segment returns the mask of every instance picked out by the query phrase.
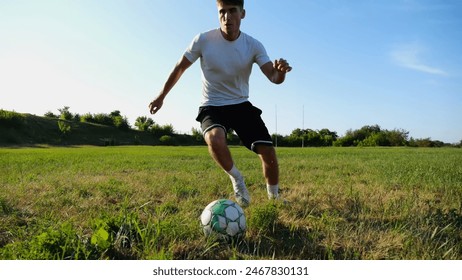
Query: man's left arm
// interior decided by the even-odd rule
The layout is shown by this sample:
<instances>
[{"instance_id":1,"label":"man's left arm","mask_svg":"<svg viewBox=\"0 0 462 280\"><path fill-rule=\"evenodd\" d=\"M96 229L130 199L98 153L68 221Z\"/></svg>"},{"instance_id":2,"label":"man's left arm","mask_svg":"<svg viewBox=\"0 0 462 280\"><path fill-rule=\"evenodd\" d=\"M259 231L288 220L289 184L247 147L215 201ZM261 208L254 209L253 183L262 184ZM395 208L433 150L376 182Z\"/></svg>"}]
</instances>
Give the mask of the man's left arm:
<instances>
[{"instance_id":1,"label":"man's left arm","mask_svg":"<svg viewBox=\"0 0 462 280\"><path fill-rule=\"evenodd\" d=\"M272 82L276 84L280 84L284 82L286 73L291 72L292 68L286 60L281 58L282 59L276 60L275 59L274 63L270 62L267 63L262 66L261 65L261 70L268 79Z\"/></svg>"}]
</instances>

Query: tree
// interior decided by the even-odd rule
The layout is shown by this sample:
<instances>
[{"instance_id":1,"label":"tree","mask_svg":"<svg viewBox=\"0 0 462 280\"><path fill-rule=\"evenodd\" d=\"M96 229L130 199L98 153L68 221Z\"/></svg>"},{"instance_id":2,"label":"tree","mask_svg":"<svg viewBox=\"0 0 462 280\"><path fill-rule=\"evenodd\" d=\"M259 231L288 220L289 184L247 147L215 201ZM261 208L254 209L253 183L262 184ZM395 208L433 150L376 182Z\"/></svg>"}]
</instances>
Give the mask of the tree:
<instances>
[{"instance_id":1,"label":"tree","mask_svg":"<svg viewBox=\"0 0 462 280\"><path fill-rule=\"evenodd\" d=\"M128 130L130 129L130 125L127 118L119 115L120 116L117 116L113 117L113 125L117 128L123 130Z\"/></svg>"},{"instance_id":2,"label":"tree","mask_svg":"<svg viewBox=\"0 0 462 280\"><path fill-rule=\"evenodd\" d=\"M117 117L121 117L121 112L118 110L116 110L110 113L110 117L114 118Z\"/></svg>"},{"instance_id":3,"label":"tree","mask_svg":"<svg viewBox=\"0 0 462 280\"><path fill-rule=\"evenodd\" d=\"M50 111L47 111L44 115L45 117L50 118L57 118L60 117L56 115Z\"/></svg>"},{"instance_id":4,"label":"tree","mask_svg":"<svg viewBox=\"0 0 462 280\"><path fill-rule=\"evenodd\" d=\"M323 128L325 129L322 129L318 132L321 137L322 142L322 146L332 146L335 141L336 141L338 137L337 132L333 131L330 131L329 129Z\"/></svg>"},{"instance_id":5,"label":"tree","mask_svg":"<svg viewBox=\"0 0 462 280\"><path fill-rule=\"evenodd\" d=\"M411 138L409 141L409 146L414 147L442 147L446 144L441 141L435 140L435 141L430 138L417 139Z\"/></svg>"},{"instance_id":6,"label":"tree","mask_svg":"<svg viewBox=\"0 0 462 280\"><path fill-rule=\"evenodd\" d=\"M304 129L296 128L298 129L293 130L292 133L281 141L279 143L290 146L308 146L313 147L332 146L333 142L337 140L338 136L336 132L332 132L326 128L320 130Z\"/></svg>"},{"instance_id":7,"label":"tree","mask_svg":"<svg viewBox=\"0 0 462 280\"><path fill-rule=\"evenodd\" d=\"M96 113L98 114L94 114L93 117L94 122L100 124L109 126L113 126L114 125L114 121L112 117L113 116L111 116L107 114L101 113Z\"/></svg>"},{"instance_id":8,"label":"tree","mask_svg":"<svg viewBox=\"0 0 462 280\"><path fill-rule=\"evenodd\" d=\"M375 133L380 133L381 131L381 130L380 126L376 125L371 126L367 125L365 127L364 125L361 129L353 131L353 137L355 138L356 144L364 140L370 136Z\"/></svg>"},{"instance_id":9,"label":"tree","mask_svg":"<svg viewBox=\"0 0 462 280\"><path fill-rule=\"evenodd\" d=\"M333 144L334 146L343 147L350 147L355 145L355 139L352 131L350 130L348 130L345 135L345 136L342 137L337 139Z\"/></svg>"},{"instance_id":10,"label":"tree","mask_svg":"<svg viewBox=\"0 0 462 280\"><path fill-rule=\"evenodd\" d=\"M386 131L386 135L389 142L390 146L404 146L408 145L408 142L409 132L402 129L395 129L391 131Z\"/></svg>"},{"instance_id":11,"label":"tree","mask_svg":"<svg viewBox=\"0 0 462 280\"><path fill-rule=\"evenodd\" d=\"M381 129L377 124L373 126L364 126L358 130L348 130L345 136L341 138L334 142L334 146L403 146L408 145L408 138L409 132L401 129L395 129L390 131Z\"/></svg>"},{"instance_id":12,"label":"tree","mask_svg":"<svg viewBox=\"0 0 462 280\"><path fill-rule=\"evenodd\" d=\"M59 109L57 110L61 113L60 114L59 118L64 120L68 120L69 121L73 119L73 116L71 112L69 111L70 107L69 106L65 106L61 109Z\"/></svg>"},{"instance_id":13,"label":"tree","mask_svg":"<svg viewBox=\"0 0 462 280\"><path fill-rule=\"evenodd\" d=\"M154 125L154 121L152 119L145 116L141 116L137 118L134 125L141 131L149 131L152 126Z\"/></svg>"}]
</instances>

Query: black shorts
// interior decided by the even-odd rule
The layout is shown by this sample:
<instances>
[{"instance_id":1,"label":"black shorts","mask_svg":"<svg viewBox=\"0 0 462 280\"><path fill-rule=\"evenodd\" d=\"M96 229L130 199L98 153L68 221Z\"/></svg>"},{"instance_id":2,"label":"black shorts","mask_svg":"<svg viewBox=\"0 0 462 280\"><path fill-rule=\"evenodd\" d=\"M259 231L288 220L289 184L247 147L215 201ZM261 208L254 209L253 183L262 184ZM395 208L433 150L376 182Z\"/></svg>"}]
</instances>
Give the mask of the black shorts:
<instances>
[{"instance_id":1,"label":"black shorts","mask_svg":"<svg viewBox=\"0 0 462 280\"><path fill-rule=\"evenodd\" d=\"M227 133L231 128L237 134L244 145L250 150L255 151L255 145L273 145L272 139L261 117L262 111L248 102L244 102L236 105L216 106L203 106L199 108L199 112L196 120L201 123L201 128L204 135L209 130L216 127L222 127Z\"/></svg>"}]
</instances>

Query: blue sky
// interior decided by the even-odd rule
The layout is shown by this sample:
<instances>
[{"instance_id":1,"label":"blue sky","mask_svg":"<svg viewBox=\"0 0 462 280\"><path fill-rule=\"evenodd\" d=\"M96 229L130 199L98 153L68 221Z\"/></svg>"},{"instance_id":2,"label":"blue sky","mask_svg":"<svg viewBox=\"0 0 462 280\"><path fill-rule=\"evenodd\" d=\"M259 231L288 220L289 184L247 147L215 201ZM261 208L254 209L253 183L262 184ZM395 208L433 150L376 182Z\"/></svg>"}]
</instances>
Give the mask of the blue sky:
<instances>
[{"instance_id":1,"label":"blue sky","mask_svg":"<svg viewBox=\"0 0 462 280\"><path fill-rule=\"evenodd\" d=\"M303 0L281 1L246 0L246 16L240 29L261 41L272 59L284 57L292 64L293 70L282 85L270 84L255 64L250 82L250 101L263 110L263 117L271 133L287 135L295 128L329 129L343 136L348 129L358 129L365 125L379 125L384 129L405 129L415 138L428 138L453 143L462 141L462 25L462 2L458 0L437 1L423 0ZM73 113L108 113L118 109L133 123L138 116L148 116L148 105L162 87L172 68L196 34L219 26L214 0L141 1L99 0L40 0L0 0L0 108L39 115L68 105ZM185 74L166 99L164 106L153 118L159 125L172 124L178 132L190 133L192 128L200 128L195 119L201 97L200 66L196 62Z\"/></svg>"}]
</instances>

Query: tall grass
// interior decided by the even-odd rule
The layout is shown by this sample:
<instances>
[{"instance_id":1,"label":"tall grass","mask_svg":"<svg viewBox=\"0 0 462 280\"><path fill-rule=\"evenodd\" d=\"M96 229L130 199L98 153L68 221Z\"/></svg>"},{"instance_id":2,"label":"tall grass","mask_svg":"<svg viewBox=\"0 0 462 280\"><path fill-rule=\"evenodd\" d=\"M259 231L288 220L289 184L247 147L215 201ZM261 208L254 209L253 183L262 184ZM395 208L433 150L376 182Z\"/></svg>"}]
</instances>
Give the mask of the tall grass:
<instances>
[{"instance_id":1,"label":"tall grass","mask_svg":"<svg viewBox=\"0 0 462 280\"><path fill-rule=\"evenodd\" d=\"M241 147L231 147L235 162L244 174L252 197L252 205L245 210L249 229L243 238L229 243L205 238L198 224L201 211L210 201L220 198L234 198L229 180L210 158L205 147L78 147L74 148L46 148L0 149L0 259L358 259L462 259L462 149L366 148L277 148L281 172L281 194L290 204L268 202L259 160L255 155Z\"/></svg>"}]
</instances>

